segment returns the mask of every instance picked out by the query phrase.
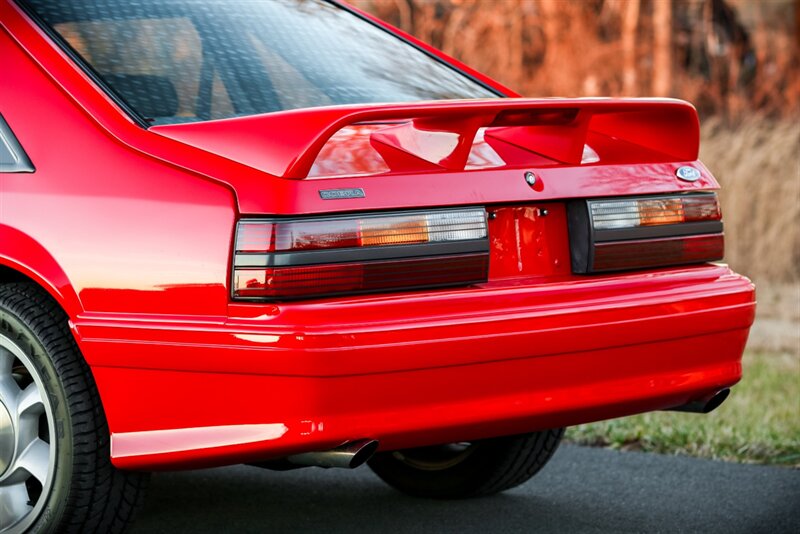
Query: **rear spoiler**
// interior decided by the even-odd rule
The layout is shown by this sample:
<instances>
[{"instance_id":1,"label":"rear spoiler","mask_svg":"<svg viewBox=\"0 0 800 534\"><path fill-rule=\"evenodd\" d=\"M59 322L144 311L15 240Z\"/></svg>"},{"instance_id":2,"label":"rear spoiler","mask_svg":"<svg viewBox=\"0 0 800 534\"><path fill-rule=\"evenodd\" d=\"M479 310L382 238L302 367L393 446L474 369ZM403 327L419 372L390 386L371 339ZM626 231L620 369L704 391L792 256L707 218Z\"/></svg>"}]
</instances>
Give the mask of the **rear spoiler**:
<instances>
[{"instance_id":1,"label":"rear spoiler","mask_svg":"<svg viewBox=\"0 0 800 534\"><path fill-rule=\"evenodd\" d=\"M699 122L695 108L687 102L670 99L559 99L499 99L419 102L404 104L378 104L311 108L214 121L151 127L151 131L200 148L221 154L279 177L294 179L306 178L324 146L337 132L349 126L372 123L388 126L377 129L370 137L371 146L383 157L392 172L463 170L479 130L485 127L484 134L493 147L504 146L508 152L530 152L563 165L580 165L587 141L592 139L615 144L618 161L695 161L699 156Z\"/></svg>"}]
</instances>

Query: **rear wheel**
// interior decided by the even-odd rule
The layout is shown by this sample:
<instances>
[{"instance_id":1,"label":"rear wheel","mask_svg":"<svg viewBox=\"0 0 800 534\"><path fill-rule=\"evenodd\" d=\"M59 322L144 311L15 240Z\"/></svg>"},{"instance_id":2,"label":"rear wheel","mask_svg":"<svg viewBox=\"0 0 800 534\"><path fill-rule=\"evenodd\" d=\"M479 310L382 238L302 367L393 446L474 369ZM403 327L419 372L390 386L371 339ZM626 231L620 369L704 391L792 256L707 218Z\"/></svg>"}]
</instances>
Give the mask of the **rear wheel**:
<instances>
[{"instance_id":1,"label":"rear wheel","mask_svg":"<svg viewBox=\"0 0 800 534\"><path fill-rule=\"evenodd\" d=\"M147 478L144 474L119 472L110 463L109 432L94 381L69 331L67 317L46 293L31 283L0 284L0 533L37 532L121 532L141 502Z\"/></svg>"},{"instance_id":2,"label":"rear wheel","mask_svg":"<svg viewBox=\"0 0 800 534\"><path fill-rule=\"evenodd\" d=\"M563 428L522 435L390 452L379 453L369 461L369 465L376 474L390 485L402 492L413 496L443 499L453 499L477 497L495 494L522 484L536 474L549 460L557 448L563 434Z\"/></svg>"}]
</instances>

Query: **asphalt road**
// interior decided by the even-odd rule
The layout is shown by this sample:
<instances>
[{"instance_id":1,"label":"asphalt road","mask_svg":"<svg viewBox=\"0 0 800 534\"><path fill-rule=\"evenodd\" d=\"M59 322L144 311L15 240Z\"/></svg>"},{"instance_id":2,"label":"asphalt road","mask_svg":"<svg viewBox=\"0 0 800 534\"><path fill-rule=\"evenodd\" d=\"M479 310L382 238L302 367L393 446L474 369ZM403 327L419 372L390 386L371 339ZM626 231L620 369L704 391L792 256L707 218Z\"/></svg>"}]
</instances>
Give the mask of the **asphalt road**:
<instances>
[{"instance_id":1,"label":"asphalt road","mask_svg":"<svg viewBox=\"0 0 800 534\"><path fill-rule=\"evenodd\" d=\"M430 532L480 532L484 534L514 532L562 532L573 533L611 532L800 533L800 470L735 464L688 458L563 446L543 471L525 485L495 497L469 501L439 502L408 498L387 487L365 467L352 471L313 468L287 472L272 472L245 466L191 472L155 474L153 478L148 500L132 532L136 533L309 532L405 532L419 534Z\"/></svg>"}]
</instances>

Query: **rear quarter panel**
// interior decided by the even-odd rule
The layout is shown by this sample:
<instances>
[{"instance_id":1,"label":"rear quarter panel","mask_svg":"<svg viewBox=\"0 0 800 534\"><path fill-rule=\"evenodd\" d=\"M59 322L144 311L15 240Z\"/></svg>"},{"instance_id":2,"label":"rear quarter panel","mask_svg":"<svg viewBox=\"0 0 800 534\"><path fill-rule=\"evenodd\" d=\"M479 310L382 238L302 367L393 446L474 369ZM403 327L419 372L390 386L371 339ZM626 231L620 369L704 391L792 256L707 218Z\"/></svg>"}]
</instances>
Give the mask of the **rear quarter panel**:
<instances>
[{"instance_id":1,"label":"rear quarter panel","mask_svg":"<svg viewBox=\"0 0 800 534\"><path fill-rule=\"evenodd\" d=\"M233 193L228 189L131 149L107 133L82 109L23 51L4 29L0 27L0 55L3 59L3 82L0 86L0 109L37 169L32 174L0 174L0 261L40 279L51 280L50 288L74 318L75 313L222 315L226 312L229 250L236 212Z\"/></svg>"}]
</instances>

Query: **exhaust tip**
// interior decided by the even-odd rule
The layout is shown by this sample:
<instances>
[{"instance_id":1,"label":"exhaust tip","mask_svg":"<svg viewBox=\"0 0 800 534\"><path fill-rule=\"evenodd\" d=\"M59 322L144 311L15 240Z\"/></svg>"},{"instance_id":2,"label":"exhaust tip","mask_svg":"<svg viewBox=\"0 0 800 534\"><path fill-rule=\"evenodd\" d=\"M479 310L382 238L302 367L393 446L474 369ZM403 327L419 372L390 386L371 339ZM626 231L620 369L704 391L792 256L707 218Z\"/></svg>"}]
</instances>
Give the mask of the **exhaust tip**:
<instances>
[{"instance_id":1,"label":"exhaust tip","mask_svg":"<svg viewBox=\"0 0 800 534\"><path fill-rule=\"evenodd\" d=\"M711 412L721 405L728 397L730 393L730 388L726 388L721 390L711 397L707 402L703 408L702 413L706 414Z\"/></svg>"},{"instance_id":2,"label":"exhaust tip","mask_svg":"<svg viewBox=\"0 0 800 534\"><path fill-rule=\"evenodd\" d=\"M730 388L724 388L709 396L704 397L680 406L667 409L671 411L678 411L696 413L707 414L719 407L728 397L730 393Z\"/></svg>"},{"instance_id":3,"label":"exhaust tip","mask_svg":"<svg viewBox=\"0 0 800 534\"><path fill-rule=\"evenodd\" d=\"M362 465L367 462L378 449L379 443L377 440L367 439L363 439L346 443L336 448L326 451L322 451L305 453L289 456L287 459L289 463L302 466L314 466L326 468L344 468L353 469Z\"/></svg>"},{"instance_id":4,"label":"exhaust tip","mask_svg":"<svg viewBox=\"0 0 800 534\"><path fill-rule=\"evenodd\" d=\"M362 441L353 443L358 447L350 462L349 468L353 469L366 463L376 452L379 446L379 442L376 440L364 440Z\"/></svg>"}]
</instances>

